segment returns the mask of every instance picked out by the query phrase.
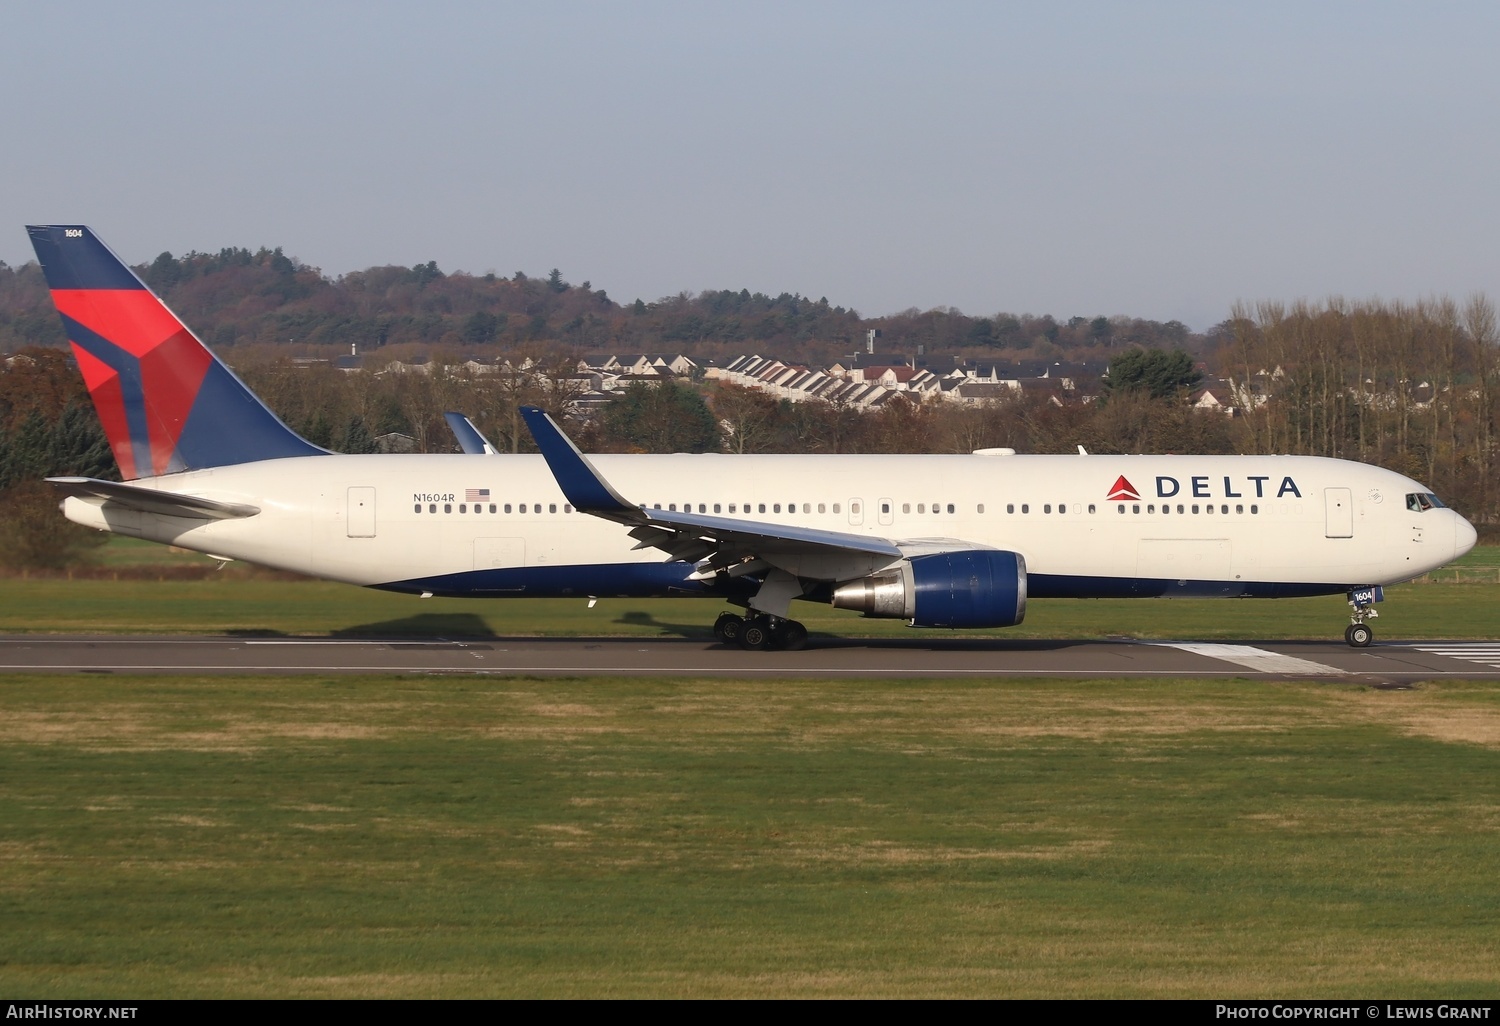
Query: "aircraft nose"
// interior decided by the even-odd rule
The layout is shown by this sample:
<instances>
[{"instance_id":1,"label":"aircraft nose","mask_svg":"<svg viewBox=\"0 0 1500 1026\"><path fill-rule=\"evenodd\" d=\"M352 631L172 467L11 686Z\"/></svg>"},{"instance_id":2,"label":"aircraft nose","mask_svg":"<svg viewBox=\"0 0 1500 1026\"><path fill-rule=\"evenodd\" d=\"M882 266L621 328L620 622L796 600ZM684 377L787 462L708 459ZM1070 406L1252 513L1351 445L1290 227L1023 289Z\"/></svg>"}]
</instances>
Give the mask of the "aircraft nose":
<instances>
[{"instance_id":1,"label":"aircraft nose","mask_svg":"<svg viewBox=\"0 0 1500 1026\"><path fill-rule=\"evenodd\" d=\"M1454 558L1461 557L1470 551L1477 543L1477 531L1466 519L1455 514L1455 547Z\"/></svg>"}]
</instances>

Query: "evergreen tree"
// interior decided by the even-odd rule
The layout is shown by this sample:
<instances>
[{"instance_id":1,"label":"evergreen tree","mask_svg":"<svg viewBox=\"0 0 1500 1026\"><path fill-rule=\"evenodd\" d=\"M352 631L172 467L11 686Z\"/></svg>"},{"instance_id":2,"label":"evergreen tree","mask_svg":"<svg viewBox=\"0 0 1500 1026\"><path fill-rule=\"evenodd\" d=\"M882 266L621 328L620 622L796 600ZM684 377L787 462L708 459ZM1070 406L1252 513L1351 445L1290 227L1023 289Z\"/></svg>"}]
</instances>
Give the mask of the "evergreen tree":
<instances>
[{"instance_id":1,"label":"evergreen tree","mask_svg":"<svg viewBox=\"0 0 1500 1026\"><path fill-rule=\"evenodd\" d=\"M703 397L691 388L668 380L654 386L638 382L630 386L607 407L602 419L603 431L618 444L637 451L656 453L716 451L719 447L718 426Z\"/></svg>"}]
</instances>

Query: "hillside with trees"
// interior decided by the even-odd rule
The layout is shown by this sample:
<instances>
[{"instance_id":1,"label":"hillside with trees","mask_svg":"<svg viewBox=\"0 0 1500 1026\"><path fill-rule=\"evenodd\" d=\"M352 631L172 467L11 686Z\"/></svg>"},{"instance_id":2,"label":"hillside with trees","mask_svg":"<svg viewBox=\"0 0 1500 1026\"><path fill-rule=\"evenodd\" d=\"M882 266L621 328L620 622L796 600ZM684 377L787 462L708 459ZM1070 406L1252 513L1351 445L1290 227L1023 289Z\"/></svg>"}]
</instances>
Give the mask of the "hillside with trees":
<instances>
[{"instance_id":1,"label":"hillside with trees","mask_svg":"<svg viewBox=\"0 0 1500 1026\"><path fill-rule=\"evenodd\" d=\"M1122 317L1076 316L1060 322L1049 316L1014 315L968 316L950 307L865 318L852 309L788 292L776 296L729 289L617 302L587 281L572 285L557 268L543 276L446 273L433 262L409 267L374 267L331 278L276 249L225 248L217 253L162 254L136 271L201 337L223 353L234 347L274 349L292 355L389 349L393 355L444 352L455 358L537 348L578 353L688 351L701 358L721 358L751 351L802 362L830 363L865 345L866 331L880 331L883 351L992 357L1003 354L1050 359L1138 345L1198 350L1204 341L1181 324ZM0 353L28 346L61 346L64 341L36 263L13 268L0 262Z\"/></svg>"}]
</instances>

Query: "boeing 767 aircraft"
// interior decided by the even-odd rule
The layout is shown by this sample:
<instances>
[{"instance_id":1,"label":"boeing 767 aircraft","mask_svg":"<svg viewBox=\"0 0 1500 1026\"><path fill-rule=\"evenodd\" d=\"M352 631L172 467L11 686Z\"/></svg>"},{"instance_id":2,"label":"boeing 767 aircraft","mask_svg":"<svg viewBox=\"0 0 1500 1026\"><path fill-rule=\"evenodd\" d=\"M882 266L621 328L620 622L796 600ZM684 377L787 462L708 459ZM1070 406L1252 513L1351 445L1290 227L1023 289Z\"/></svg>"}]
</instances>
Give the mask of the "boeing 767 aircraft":
<instances>
[{"instance_id":1,"label":"boeing 767 aircraft","mask_svg":"<svg viewBox=\"0 0 1500 1026\"><path fill-rule=\"evenodd\" d=\"M1417 577L1470 551L1475 529L1418 482L1388 470L1343 460L1290 456L1041 456L989 449L970 455L582 455L548 414L529 407L523 414L541 455L338 455L314 446L289 429L85 226L29 226L32 242L125 482L57 477L67 518L95 528L352 584L414 594L481 598L711 596L744 611L720 614L715 634L748 648L798 647L807 639L789 606L797 598L934 628L992 628L1020 624L1029 598L1206 596L1260 598L1346 594L1352 609L1347 643L1365 647L1383 586Z\"/></svg>"}]
</instances>

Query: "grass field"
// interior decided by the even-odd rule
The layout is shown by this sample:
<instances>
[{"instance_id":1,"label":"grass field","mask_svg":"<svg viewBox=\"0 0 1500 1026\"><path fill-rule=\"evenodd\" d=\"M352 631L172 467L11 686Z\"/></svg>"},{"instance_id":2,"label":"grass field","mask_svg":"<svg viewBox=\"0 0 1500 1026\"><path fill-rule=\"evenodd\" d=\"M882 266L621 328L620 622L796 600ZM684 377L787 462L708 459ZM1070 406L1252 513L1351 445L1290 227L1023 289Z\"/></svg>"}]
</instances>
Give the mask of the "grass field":
<instances>
[{"instance_id":1,"label":"grass field","mask_svg":"<svg viewBox=\"0 0 1500 1026\"><path fill-rule=\"evenodd\" d=\"M14 996L682 996L829 995L1490 997L1500 992L1500 691L1454 682L1402 692L1242 681L944 682L352 679L9 677L0 679L0 991Z\"/></svg>"}]
</instances>

